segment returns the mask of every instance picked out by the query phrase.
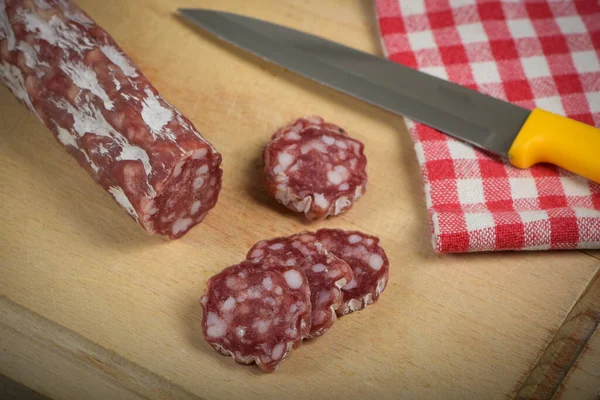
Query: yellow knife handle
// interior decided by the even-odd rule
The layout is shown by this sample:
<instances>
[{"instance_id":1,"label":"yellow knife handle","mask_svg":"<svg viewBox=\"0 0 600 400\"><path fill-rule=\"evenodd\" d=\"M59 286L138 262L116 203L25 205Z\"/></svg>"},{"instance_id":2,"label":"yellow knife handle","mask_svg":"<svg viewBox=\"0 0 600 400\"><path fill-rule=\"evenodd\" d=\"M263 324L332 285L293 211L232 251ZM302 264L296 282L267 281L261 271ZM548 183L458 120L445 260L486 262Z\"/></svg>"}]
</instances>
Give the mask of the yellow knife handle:
<instances>
[{"instance_id":1,"label":"yellow knife handle","mask_svg":"<svg viewBox=\"0 0 600 400\"><path fill-rule=\"evenodd\" d=\"M600 184L600 129L541 109L535 108L532 112L519 132L508 153L511 164L519 168L528 168L535 164L544 162L553 164Z\"/></svg>"}]
</instances>

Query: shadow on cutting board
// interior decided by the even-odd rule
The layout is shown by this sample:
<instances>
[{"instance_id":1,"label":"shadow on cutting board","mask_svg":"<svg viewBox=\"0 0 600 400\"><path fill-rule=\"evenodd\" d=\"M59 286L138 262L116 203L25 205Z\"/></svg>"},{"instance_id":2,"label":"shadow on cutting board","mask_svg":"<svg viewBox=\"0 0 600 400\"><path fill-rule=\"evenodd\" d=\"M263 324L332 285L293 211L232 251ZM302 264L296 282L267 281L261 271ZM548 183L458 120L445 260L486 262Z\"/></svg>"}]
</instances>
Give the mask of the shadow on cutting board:
<instances>
[{"instance_id":1,"label":"shadow on cutting board","mask_svg":"<svg viewBox=\"0 0 600 400\"><path fill-rule=\"evenodd\" d=\"M198 298L190 299L182 310L181 315L181 321L182 325L185 330L187 340L195 350L199 351L210 357L217 356L219 355L204 339L202 331L202 308L199 302L199 296Z\"/></svg>"},{"instance_id":2,"label":"shadow on cutting board","mask_svg":"<svg viewBox=\"0 0 600 400\"><path fill-rule=\"evenodd\" d=\"M49 400L49 398L31 389L30 388L3 375L0 375L0 399L13 400Z\"/></svg>"}]
</instances>

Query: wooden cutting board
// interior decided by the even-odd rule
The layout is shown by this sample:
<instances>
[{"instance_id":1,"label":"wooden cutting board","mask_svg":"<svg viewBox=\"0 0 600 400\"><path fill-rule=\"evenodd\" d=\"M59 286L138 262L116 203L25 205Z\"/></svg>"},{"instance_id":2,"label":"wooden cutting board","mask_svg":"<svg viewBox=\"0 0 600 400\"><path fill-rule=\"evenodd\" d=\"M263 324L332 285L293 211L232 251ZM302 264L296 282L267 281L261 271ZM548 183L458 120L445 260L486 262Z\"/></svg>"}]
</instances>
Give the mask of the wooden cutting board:
<instances>
[{"instance_id":1,"label":"wooden cutting board","mask_svg":"<svg viewBox=\"0 0 600 400\"><path fill-rule=\"evenodd\" d=\"M560 376L549 385L532 374L560 333L584 345L590 335L573 336L567 323L587 286L600 291L593 280L600 268L600 252L572 251L437 255L432 251L421 178L411 141L401 118L319 85L218 42L177 18L175 7L201 7L222 9L266 19L330 38L365 51L381 54L372 2L367 0L182 0L175 2L156 0L77 0L78 4L111 33L168 100L175 104L223 154L224 182L218 206L184 238L171 242L146 235L55 141L50 133L2 87L0 91L0 175L2 182L0 228L0 373L54 398L197 398L208 399L323 398L480 398L535 397L526 388L555 387ZM273 374L261 374L256 367L237 366L230 358L219 355L204 342L199 327L201 312L198 302L209 276L242 259L250 246L258 240L320 227L354 228L380 236L391 261L390 283L377 304L341 319L325 336L304 344ZM272 132L295 117L316 113L340 125L366 144L370 181L368 192L350 213L311 225L269 200L261 185L260 151ZM587 294L582 312L597 312L600 302ZM581 377L589 387L600 386L598 374ZM580 350L560 350L577 359ZM566 373L572 364L551 367ZM594 349L583 354L599 354L597 337ZM597 319L582 322L590 330Z\"/></svg>"}]
</instances>

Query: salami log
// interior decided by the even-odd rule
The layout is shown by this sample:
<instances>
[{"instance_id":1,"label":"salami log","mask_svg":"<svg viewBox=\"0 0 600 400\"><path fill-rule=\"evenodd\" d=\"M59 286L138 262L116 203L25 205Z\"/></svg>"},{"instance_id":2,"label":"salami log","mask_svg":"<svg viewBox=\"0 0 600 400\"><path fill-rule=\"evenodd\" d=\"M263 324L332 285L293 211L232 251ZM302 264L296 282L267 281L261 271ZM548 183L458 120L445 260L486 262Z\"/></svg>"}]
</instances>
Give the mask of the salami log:
<instances>
[{"instance_id":1,"label":"salami log","mask_svg":"<svg viewBox=\"0 0 600 400\"><path fill-rule=\"evenodd\" d=\"M323 334L332 326L336 319L336 312L342 300L342 294L340 288L350 282L353 276L352 270L347 263L325 250L322 244L317 241L314 234L307 232L303 232L294 235L270 239L256 243L249 251L247 255L248 260L263 262L267 260L274 264L295 266L301 269L307 277L311 292L312 313L311 318L311 330L308 338L314 338Z\"/></svg>"},{"instance_id":2,"label":"salami log","mask_svg":"<svg viewBox=\"0 0 600 400\"><path fill-rule=\"evenodd\" d=\"M262 262L246 261L226 268L218 274L209 279L206 293L200 301L204 311L202 325L205 339L221 354L232 356L238 363L248 364L255 362L262 371L273 372L293 349L298 348L303 340L310 333L310 320L311 308L309 284L304 274L295 266L269 265L266 260Z\"/></svg>"},{"instance_id":3,"label":"salami log","mask_svg":"<svg viewBox=\"0 0 600 400\"><path fill-rule=\"evenodd\" d=\"M208 211L216 205L221 186L221 154L199 133L191 122L161 96L139 69L110 36L84 12L69 0L0 0L0 77L14 95L50 129L58 140L105 190L147 231L175 238L181 237L193 226L203 220Z\"/></svg>"},{"instance_id":4,"label":"salami log","mask_svg":"<svg viewBox=\"0 0 600 400\"><path fill-rule=\"evenodd\" d=\"M350 209L366 190L367 184L367 160L364 154L364 145L359 141L349 137L343 129L331 123L327 123L320 117L299 118L294 123L275 132L263 152L264 168L264 181L268 194L289 209L304 213L309 220L321 220L328 216L338 215Z\"/></svg>"},{"instance_id":5,"label":"salami log","mask_svg":"<svg viewBox=\"0 0 600 400\"><path fill-rule=\"evenodd\" d=\"M349 283L342 288L343 298L342 303L337 311L339 316L356 311L376 302L387 285L389 274L389 262L385 252L381 246L378 238L358 231L345 231L337 229L321 229L316 232L316 237L329 251L348 263L352 269L354 277Z\"/></svg>"}]
</instances>

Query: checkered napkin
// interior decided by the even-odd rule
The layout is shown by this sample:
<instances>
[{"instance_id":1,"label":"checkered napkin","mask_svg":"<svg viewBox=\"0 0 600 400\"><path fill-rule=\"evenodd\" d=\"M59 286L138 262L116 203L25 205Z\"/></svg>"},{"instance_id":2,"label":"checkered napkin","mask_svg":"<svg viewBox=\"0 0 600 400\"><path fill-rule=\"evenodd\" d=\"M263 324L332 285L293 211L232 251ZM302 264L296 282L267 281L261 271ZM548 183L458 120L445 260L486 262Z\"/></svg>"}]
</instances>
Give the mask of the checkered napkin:
<instances>
[{"instance_id":1,"label":"checkered napkin","mask_svg":"<svg viewBox=\"0 0 600 400\"><path fill-rule=\"evenodd\" d=\"M376 0L376 10L386 58L530 109L538 107L600 128L600 1L592 0ZM550 165L538 165L526 170L517 169L501 159L465 144L422 124L406 120L422 171L434 249L439 253L505 250L526 250L600 248L600 185Z\"/></svg>"}]
</instances>

